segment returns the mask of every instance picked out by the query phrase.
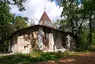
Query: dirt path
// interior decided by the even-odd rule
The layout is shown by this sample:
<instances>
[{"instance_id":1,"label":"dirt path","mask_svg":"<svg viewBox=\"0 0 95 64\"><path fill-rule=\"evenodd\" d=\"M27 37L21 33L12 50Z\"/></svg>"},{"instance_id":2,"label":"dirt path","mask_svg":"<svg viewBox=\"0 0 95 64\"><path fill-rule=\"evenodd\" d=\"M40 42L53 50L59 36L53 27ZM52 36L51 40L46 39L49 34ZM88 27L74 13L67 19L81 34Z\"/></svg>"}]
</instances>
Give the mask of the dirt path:
<instances>
[{"instance_id":1,"label":"dirt path","mask_svg":"<svg viewBox=\"0 0 95 64\"><path fill-rule=\"evenodd\" d=\"M0 56L4 56L11 55L14 53L0 53Z\"/></svg>"},{"instance_id":2,"label":"dirt path","mask_svg":"<svg viewBox=\"0 0 95 64\"><path fill-rule=\"evenodd\" d=\"M51 61L39 62L35 64L95 64L95 52L90 52L92 53L82 53L78 56L74 56L63 58L59 59L61 60L54 61Z\"/></svg>"}]
</instances>

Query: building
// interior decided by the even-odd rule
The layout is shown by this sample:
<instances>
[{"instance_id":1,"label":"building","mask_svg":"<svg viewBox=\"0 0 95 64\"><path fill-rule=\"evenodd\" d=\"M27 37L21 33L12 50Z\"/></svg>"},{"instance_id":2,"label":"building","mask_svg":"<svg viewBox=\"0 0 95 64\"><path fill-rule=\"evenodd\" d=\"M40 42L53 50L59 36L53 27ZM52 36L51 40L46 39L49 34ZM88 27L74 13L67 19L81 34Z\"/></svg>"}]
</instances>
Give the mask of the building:
<instances>
[{"instance_id":1,"label":"building","mask_svg":"<svg viewBox=\"0 0 95 64\"><path fill-rule=\"evenodd\" d=\"M35 50L40 50L44 52L55 52L60 51L64 52L66 49L73 50L75 47L75 40L72 34L68 32L64 32L59 30L55 28L51 21L46 13L47 12L44 12L38 24L39 25L36 25L26 28L19 30L14 33L13 34L11 37L11 42L9 48L9 50L13 52L14 53L27 53L31 52Z\"/></svg>"}]
</instances>

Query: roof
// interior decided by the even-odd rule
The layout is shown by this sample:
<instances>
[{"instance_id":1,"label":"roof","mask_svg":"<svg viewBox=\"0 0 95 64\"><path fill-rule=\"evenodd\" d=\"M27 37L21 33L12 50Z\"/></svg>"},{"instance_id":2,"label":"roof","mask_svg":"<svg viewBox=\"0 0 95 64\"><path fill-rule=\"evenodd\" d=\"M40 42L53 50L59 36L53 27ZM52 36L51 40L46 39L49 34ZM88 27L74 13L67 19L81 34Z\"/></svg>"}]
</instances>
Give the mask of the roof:
<instances>
[{"instance_id":1,"label":"roof","mask_svg":"<svg viewBox=\"0 0 95 64\"><path fill-rule=\"evenodd\" d=\"M15 31L11 36L12 37L16 34L21 35L33 32L34 31L38 31L38 30L41 26L43 29L43 31L47 30L47 32L57 31L60 32L67 34L73 34L69 32L66 32L56 29L46 26L40 25L35 25L27 28L26 28Z\"/></svg>"},{"instance_id":2,"label":"roof","mask_svg":"<svg viewBox=\"0 0 95 64\"><path fill-rule=\"evenodd\" d=\"M42 24L36 25L26 28L15 31L11 36L12 37L17 34L20 36L21 35L33 32L34 31L38 31L40 27L44 30L42 31L45 31L50 32L55 31L67 34L73 34L69 32L65 32L54 28L52 23L47 14L45 13L47 12L44 12L39 22L39 23L43 23ZM47 23L47 24L46 25L46 23Z\"/></svg>"},{"instance_id":3,"label":"roof","mask_svg":"<svg viewBox=\"0 0 95 64\"><path fill-rule=\"evenodd\" d=\"M39 22L43 21L44 23L46 20L51 22L51 21L48 16L46 12L44 12L42 16L43 17L41 17Z\"/></svg>"},{"instance_id":4,"label":"roof","mask_svg":"<svg viewBox=\"0 0 95 64\"><path fill-rule=\"evenodd\" d=\"M53 29L53 25L51 21L46 12L44 12L39 22L40 25L49 26L51 26Z\"/></svg>"}]
</instances>

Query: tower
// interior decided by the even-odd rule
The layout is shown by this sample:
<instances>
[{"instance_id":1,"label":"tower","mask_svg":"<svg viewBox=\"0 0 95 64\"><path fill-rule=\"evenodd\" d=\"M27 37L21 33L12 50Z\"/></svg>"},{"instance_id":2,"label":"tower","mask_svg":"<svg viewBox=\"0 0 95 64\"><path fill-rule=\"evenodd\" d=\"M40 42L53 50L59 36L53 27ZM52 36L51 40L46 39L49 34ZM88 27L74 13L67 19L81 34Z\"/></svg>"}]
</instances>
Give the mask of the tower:
<instances>
[{"instance_id":1,"label":"tower","mask_svg":"<svg viewBox=\"0 0 95 64\"><path fill-rule=\"evenodd\" d=\"M39 22L39 25L48 26L49 27L53 27L53 25L50 19L45 11L44 12Z\"/></svg>"}]
</instances>

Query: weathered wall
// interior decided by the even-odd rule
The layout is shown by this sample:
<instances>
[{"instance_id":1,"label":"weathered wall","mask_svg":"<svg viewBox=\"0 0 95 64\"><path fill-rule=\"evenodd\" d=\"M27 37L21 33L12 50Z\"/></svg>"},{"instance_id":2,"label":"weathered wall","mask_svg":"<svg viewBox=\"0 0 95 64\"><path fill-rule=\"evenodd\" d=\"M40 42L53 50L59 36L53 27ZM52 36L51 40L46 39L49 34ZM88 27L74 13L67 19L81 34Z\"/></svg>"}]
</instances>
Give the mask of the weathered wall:
<instances>
[{"instance_id":1,"label":"weathered wall","mask_svg":"<svg viewBox=\"0 0 95 64\"><path fill-rule=\"evenodd\" d=\"M17 53L15 52L20 53L29 53L31 48L30 41L31 40L27 40L27 41L23 38L23 34L22 36L18 36L17 39L16 43L14 44L13 45L13 51L12 49L13 53ZM14 40L13 42L15 42Z\"/></svg>"},{"instance_id":2,"label":"weathered wall","mask_svg":"<svg viewBox=\"0 0 95 64\"><path fill-rule=\"evenodd\" d=\"M53 49L57 50L58 49L67 49L73 51L75 48L75 41L74 37L69 34L65 33L59 32L54 32L54 42L55 46L54 44L55 48ZM68 36L69 35L69 38Z\"/></svg>"},{"instance_id":3,"label":"weathered wall","mask_svg":"<svg viewBox=\"0 0 95 64\"><path fill-rule=\"evenodd\" d=\"M54 43L57 49L60 49L62 45L63 42L62 39L63 34L59 33L56 33L54 36Z\"/></svg>"},{"instance_id":4,"label":"weathered wall","mask_svg":"<svg viewBox=\"0 0 95 64\"><path fill-rule=\"evenodd\" d=\"M29 34L25 34L20 36L17 35L13 37L12 44L13 42L12 48L12 52L14 53L18 52L16 53L28 53L32 51L32 45L31 44L36 44L37 42L37 37L38 39L37 34L37 32L33 32ZM36 45L34 45L34 46L35 46Z\"/></svg>"},{"instance_id":5,"label":"weathered wall","mask_svg":"<svg viewBox=\"0 0 95 64\"><path fill-rule=\"evenodd\" d=\"M25 31L28 33L24 34L24 32L22 36L21 34L19 35L15 35L12 40L13 45L12 46L12 52L15 52L28 53L34 50L39 50L39 49L43 51L48 52L58 51L59 49L63 51L65 51L63 50L67 47L68 41L66 40L67 32L66 34L62 32L54 30L55 31L50 31L47 29L41 27L40 26L38 31L34 31L30 32L32 31L29 32ZM71 50L74 49L75 44L75 40L72 38L70 42L71 42L70 46L71 48L70 47Z\"/></svg>"},{"instance_id":6,"label":"weathered wall","mask_svg":"<svg viewBox=\"0 0 95 64\"><path fill-rule=\"evenodd\" d=\"M13 36L15 37L12 38L11 44L12 42L11 50L13 53L17 51L17 45L18 35L17 34Z\"/></svg>"},{"instance_id":7,"label":"weathered wall","mask_svg":"<svg viewBox=\"0 0 95 64\"><path fill-rule=\"evenodd\" d=\"M71 51L73 51L76 47L75 46L75 42L76 42L74 38L74 36L73 38L70 34L69 37L70 38L67 38L68 34L66 37L66 43L65 41L66 45L65 44L66 49L67 49ZM69 39L69 40L68 41L68 39Z\"/></svg>"},{"instance_id":8,"label":"weathered wall","mask_svg":"<svg viewBox=\"0 0 95 64\"><path fill-rule=\"evenodd\" d=\"M51 33L49 33L49 52L53 52L54 50L53 49L54 43L53 34Z\"/></svg>"},{"instance_id":9,"label":"weathered wall","mask_svg":"<svg viewBox=\"0 0 95 64\"><path fill-rule=\"evenodd\" d=\"M19 36L18 39L17 46L18 44L18 52L27 53L29 53L31 50L31 46L30 39L26 39L28 40L24 39L24 37L23 36ZM28 35L26 33L24 36L28 37Z\"/></svg>"},{"instance_id":10,"label":"weathered wall","mask_svg":"<svg viewBox=\"0 0 95 64\"><path fill-rule=\"evenodd\" d=\"M55 52L60 51L64 52L65 50L64 46L63 48L63 43L65 43L64 40L63 36L64 38L64 34L60 32L54 32L54 36L53 34L54 38L54 50Z\"/></svg>"},{"instance_id":11,"label":"weathered wall","mask_svg":"<svg viewBox=\"0 0 95 64\"><path fill-rule=\"evenodd\" d=\"M53 52L53 46L54 44L53 37L52 33L47 31L47 29L43 30L42 28L39 28L38 33L38 43L40 50L41 50L45 52Z\"/></svg>"},{"instance_id":12,"label":"weathered wall","mask_svg":"<svg viewBox=\"0 0 95 64\"><path fill-rule=\"evenodd\" d=\"M38 33L38 45L40 50L43 50L43 37L44 33L42 28L39 28Z\"/></svg>"}]
</instances>

